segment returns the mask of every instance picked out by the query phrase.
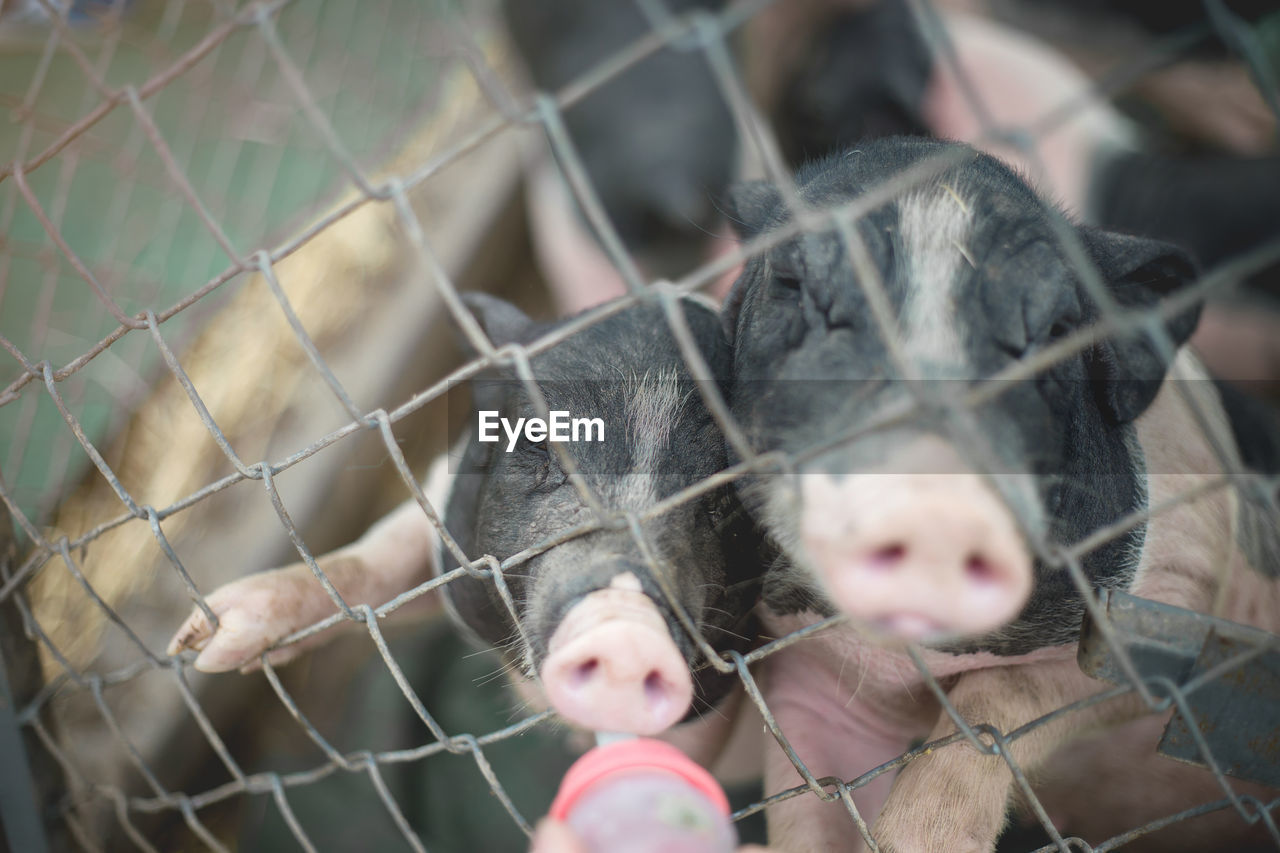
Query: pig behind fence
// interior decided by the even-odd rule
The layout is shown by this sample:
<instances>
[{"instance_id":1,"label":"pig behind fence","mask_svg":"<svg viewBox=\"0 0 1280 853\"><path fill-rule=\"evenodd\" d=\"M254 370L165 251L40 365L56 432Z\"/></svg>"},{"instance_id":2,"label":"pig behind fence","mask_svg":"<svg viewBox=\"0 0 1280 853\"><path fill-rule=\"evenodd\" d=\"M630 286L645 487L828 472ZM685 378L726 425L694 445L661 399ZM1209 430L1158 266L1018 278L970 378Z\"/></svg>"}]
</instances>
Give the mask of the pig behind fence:
<instances>
[{"instance_id":1,"label":"pig behind fence","mask_svg":"<svg viewBox=\"0 0 1280 853\"><path fill-rule=\"evenodd\" d=\"M1104 586L1182 606L1274 630L1280 626L1275 506L1250 503L1214 480L1241 463L1219 396L1189 351L1164 351L1124 317L1159 314L1166 343L1181 346L1195 328L1194 267L1185 253L1170 244L1072 225L999 161L957 144L898 138L866 143L800 170L796 182L801 204L822 210L853 204L859 216L842 234L830 221L791 237L749 261L727 305L735 345L733 410L756 451L785 450L795 460L795 474L762 475L741 484L744 500L788 558L773 564L764 582L763 633L778 637L842 610L856 617L857 627L831 629L765 657L759 678L780 730L813 775L852 779L906 752L914 741L946 737L957 730L910 656L866 637L865 628L926 644L919 658L962 719L1007 733L1102 689L1077 668L1075 647L1088 586ZM1000 831L1014 782L1008 763L961 742L922 755L853 789L853 801L885 851L990 851ZM1039 723L1007 744L1010 759L1034 778L1074 736L1138 717L1145 710L1132 694ZM844 808L806 795L770 807L770 839L785 850L850 849L858 837ZM756 183L736 190L733 214L747 238L789 225L793 219L776 187ZM766 795L802 782L783 750L766 753ZM1237 431L1278 445L1277 433L1236 423ZM1083 589L1065 567L1070 560L1082 575Z\"/></svg>"},{"instance_id":2,"label":"pig behind fence","mask_svg":"<svg viewBox=\"0 0 1280 853\"><path fill-rule=\"evenodd\" d=\"M641 303L618 311L528 359L550 411L563 410L601 420L603 437L552 448L549 436L527 432L479 442L474 426L462 441L460 458L436 461L426 489L452 537L469 557L525 558L503 573L514 614L491 580L462 574L419 600L435 611L443 600L468 633L503 650L525 697L556 709L565 720L587 729L652 734L712 709L734 681L705 665L704 649L742 648L755 638L750 610L757 590L759 540L729 485L705 488L655 514L654 506L726 467L725 445L659 306ZM170 650L197 649L196 668L213 671L256 666L260 654L276 664L323 640L324 634L272 649L279 640L334 613L335 605L304 563L229 583L206 598L220 622L216 630L197 608L173 639ZM385 518L354 544L318 559L318 565L349 605L376 605L459 565L412 500ZM513 422L538 416L524 385L506 370L474 383L472 424L481 410ZM470 297L482 327L495 344L531 343L558 327L531 321L511 305L492 298ZM730 354L715 311L694 298L676 303L712 376L726 376ZM713 711L718 735L727 735L728 716ZM579 483L562 466L561 449L573 460ZM601 518L579 490L582 485L600 502ZM697 634L681 626L681 612ZM713 746L698 755L709 761Z\"/></svg>"},{"instance_id":3,"label":"pig behind fence","mask_svg":"<svg viewBox=\"0 0 1280 853\"><path fill-rule=\"evenodd\" d=\"M722 223L714 203L732 180L735 161L735 124L701 47L689 37L662 47L563 109L564 141L578 157L584 177L626 252L635 259L640 275L675 278L689 271L712 250L706 235ZM534 85L542 92L557 93L650 33L665 21L649 14L662 8L674 15L716 11L723 0L678 0L661 4L587 0L507 0L502 4L507 28ZM558 305L569 313L625 293L625 276L594 221L589 221L565 181L574 173L562 147L553 144L550 155L539 149L530 167L526 188L531 231L542 268Z\"/></svg>"},{"instance_id":4,"label":"pig behind fence","mask_svg":"<svg viewBox=\"0 0 1280 853\"><path fill-rule=\"evenodd\" d=\"M1092 90L1093 82L1053 46L1000 23L966 14L914 14L907 0L829 1L795 6L781 5L751 23L761 54L744 57L768 82L757 86L769 105L781 147L793 166L872 138L914 132L970 142L1022 169L1041 188L1095 225L1177 242L1208 267L1280 237L1280 158L1264 147L1244 157L1234 152L1190 153L1159 144L1159 134L1135 122ZM1273 264L1245 284L1274 298L1280 291L1280 266ZM1256 91L1251 91L1273 136L1277 115L1269 115ZM1185 27L1193 9L1165 10ZM804 21L786 28L773 19L789 16ZM1079 12L1075 26L1087 26L1089 15ZM1137 56L1127 53L1111 63Z\"/></svg>"},{"instance_id":5,"label":"pig behind fence","mask_svg":"<svg viewBox=\"0 0 1280 853\"><path fill-rule=\"evenodd\" d=\"M703 665L701 649L681 626L675 607L686 610L703 638L715 649L742 648L754 638L748 619L756 588L759 540L728 485L713 489L650 518L654 505L726 467L724 440L707 409L657 306L641 306L589 328L531 360L550 408L593 413L605 420L605 442L566 444L585 483L609 513L636 513L646 542L625 526L605 527L536 554L508 579L530 647L526 670L539 673L553 707L577 724L597 730L658 733L685 717L695 696L700 710L721 698L732 680ZM526 443L507 454L496 444L471 441L466 448L446 513L463 550L504 558L538 545L536 533L565 530L591 521L594 515L547 447ZM450 584L445 593L463 620L495 646L511 642L515 628L491 584L467 577ZM727 376L729 352L715 311L697 300L681 303L694 336L714 376ZM529 343L548 330L523 318L508 305L490 303L480 316L494 342ZM531 411L524 390L508 380L476 392L476 405L513 418ZM666 576L657 577L646 562L647 548ZM690 666L699 669L696 687L688 681ZM452 567L450 555L441 555L446 570Z\"/></svg>"}]
</instances>

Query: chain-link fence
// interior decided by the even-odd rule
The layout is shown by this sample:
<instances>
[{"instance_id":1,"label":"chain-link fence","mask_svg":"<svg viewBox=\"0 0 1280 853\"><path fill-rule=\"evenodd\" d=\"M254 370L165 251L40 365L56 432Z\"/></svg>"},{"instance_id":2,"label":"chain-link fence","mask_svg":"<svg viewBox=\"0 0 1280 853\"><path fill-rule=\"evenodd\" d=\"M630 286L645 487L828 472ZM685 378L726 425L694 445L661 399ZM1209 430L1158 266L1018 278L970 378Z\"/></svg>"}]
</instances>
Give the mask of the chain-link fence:
<instances>
[{"instance_id":1,"label":"chain-link fence","mask_svg":"<svg viewBox=\"0 0 1280 853\"><path fill-rule=\"evenodd\" d=\"M414 474L447 440L443 401L450 387L498 364L536 388L529 359L635 302L661 303L694 377L706 379L706 366L676 308L679 294L708 288L746 259L809 229L838 230L849 258L860 259L855 218L954 165L944 154L844 207L817 211L801 206L770 128L745 81L742 32L774 5L750 0L680 14L636 0L651 29L556 92L528 95L514 81L492 9L398 2L39 2L0 5L0 92L10 116L0 171L0 340L11 362L0 402L0 497L13 520L0 593L3 824L20 849L240 847L246 815L271 818L304 849L398 843L421 851L433 830L406 809L405 776L446 765L449 775L480 774L484 811L526 833L536 819L509 789L523 761L562 768L564 759L518 750L525 734L557 730L553 713L460 717L446 692L425 695L415 679L423 649L383 635L381 618L464 575L493 584L518 622L505 582L544 542L502 562L486 555L374 608L345 603L314 561L408 494L452 543ZM720 655L695 635L707 666L736 677L804 782L737 809L741 821L791 797L817 797L848 809L849 837L877 847L853 792L912 762L944 750L976 749L1007 763L1019 800L1051 850L1105 850L1210 813L1228 814L1280 848L1275 801L1241 792L1195 699L1223 675L1275 657L1275 637L1251 643L1180 684L1127 643L1122 599L1097 595L1080 567L1083 556L1168 511L1231 490L1277 523L1277 481L1245 473L1201 396L1178 387L1217 454L1221 473L1063 549L1034 543L1038 560L1067 574L1083 596L1100 670L1119 685L1007 731L961 715L915 649L920 677L958 730L851 779L816 778L795 752L752 675L753 665L844 621L838 616L744 652ZM738 130L738 156L785 190L791 222L666 282L647 282L608 218L562 120L577 104L665 46L702 55ZM1175 709L1184 721L1191 759L1208 766L1216 797L1092 845L1061 835L1013 753L1041 727L1128 694L1155 716ZM519 141L550 151L628 294L530 344L494 346L475 324L458 294L487 276L521 277L529 250L510 221ZM331 646L279 673L263 658L264 676L202 676L160 650L193 600L217 624L202 595L244 573L297 559L309 565L334 601L335 615L280 642L295 643L343 620L361 625L369 637ZM983 126L974 139L1036 161L1043 145L1093 99L1106 99L1205 39L1226 43L1262 103L1276 109L1277 55L1266 31L1210 0L1199 23L1110 65L1092 87L1022 127L1001 126L981 104L985 82L966 75L941 12L924 0L911 9L938 66L949 69ZM1053 224L1104 320L977 386L954 406L973 406L1105 337L1140 331L1166 355L1176 347L1159 322L1199 300L1238 291L1243 280L1280 260L1274 239L1209 270L1192 287L1149 311L1123 310L1105 290L1065 218ZM754 452L721 398L706 400L740 462L712 478L717 483L794 468L786 454ZM337 777L352 780L382 811L375 820L342 794L299 811L297 801ZM643 519L702 494L703 482L638 515L602 516L578 534L615 524L644 542ZM416 722L409 747L380 748L377 718L408 709ZM334 695L375 691L369 678L390 675L389 700L340 711ZM450 371L447 328L459 329L480 357ZM1258 753L1274 756L1277 712L1262 701ZM854 266L871 305L889 305L875 271ZM878 312L878 334L894 339L893 313ZM380 675L355 674L372 647ZM1274 674L1250 689L1276 696ZM456 648L436 630L432 648Z\"/></svg>"}]
</instances>

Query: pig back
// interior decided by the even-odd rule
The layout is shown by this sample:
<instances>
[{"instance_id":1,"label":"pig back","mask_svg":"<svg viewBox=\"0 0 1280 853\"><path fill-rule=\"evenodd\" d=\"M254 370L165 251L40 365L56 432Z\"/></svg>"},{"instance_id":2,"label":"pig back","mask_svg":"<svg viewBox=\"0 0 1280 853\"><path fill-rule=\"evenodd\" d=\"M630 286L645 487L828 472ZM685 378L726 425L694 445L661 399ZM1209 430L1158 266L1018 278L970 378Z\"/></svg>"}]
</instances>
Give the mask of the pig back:
<instances>
[{"instance_id":1,"label":"pig back","mask_svg":"<svg viewBox=\"0 0 1280 853\"><path fill-rule=\"evenodd\" d=\"M1270 507L1258 499L1277 454L1275 433L1257 442L1270 415L1254 401L1243 400L1212 382L1196 357L1185 348L1174 362L1167 381L1149 410L1137 422L1138 439L1145 461L1151 515L1133 588L1137 595L1240 622L1274 632L1280 630L1280 539L1273 495ZM1237 473L1236 486L1229 485L1225 476L1233 468ZM1237 439L1249 440L1242 448Z\"/></svg>"}]
</instances>

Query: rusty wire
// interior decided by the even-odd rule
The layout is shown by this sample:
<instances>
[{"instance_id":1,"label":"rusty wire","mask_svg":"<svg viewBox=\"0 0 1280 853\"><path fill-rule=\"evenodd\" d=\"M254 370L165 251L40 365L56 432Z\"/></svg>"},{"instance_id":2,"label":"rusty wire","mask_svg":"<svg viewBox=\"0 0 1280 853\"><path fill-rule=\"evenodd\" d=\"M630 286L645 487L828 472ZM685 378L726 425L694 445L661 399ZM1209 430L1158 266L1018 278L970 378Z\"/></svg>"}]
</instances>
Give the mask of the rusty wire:
<instances>
[{"instance_id":1,"label":"rusty wire","mask_svg":"<svg viewBox=\"0 0 1280 853\"><path fill-rule=\"evenodd\" d=\"M1198 399L1183 394L1222 467L1221 475L1058 551L1033 541L1039 560L1070 575L1129 680L1007 731L964 716L915 648L908 650L922 679L957 729L851 779L816 778L791 746L751 673L751 665L846 621L836 616L743 653L715 654L671 591L640 523L716 487L762 471L786 472L830 446L914 417L922 405L942 403L958 417L1040 370L1109 336L1140 332L1167 358L1174 346L1159 322L1206 295L1229 291L1242 276L1280 259L1280 246L1266 246L1202 278L1193 289L1153 311L1122 311L1102 284L1069 222L1051 209L1055 234L1105 318L951 400L918 400L800 454L755 453L718 394L704 391L712 415L742 462L637 514L611 515L560 447L555 451L596 519L536 542L501 562L489 555L466 554L446 531L397 444L392 427L461 382L494 365L512 367L542 415L548 410L529 360L595 323L642 300L659 303L695 379L710 376L674 299L704 286L747 258L811 228L837 231L899 376L910 377L911 363L899 352L896 319L880 278L853 226L859 217L955 164L954 153L935 158L835 210L808 210L798 198L770 131L748 96L725 40L769 2L740 0L716 14L673 15L654 0L640 3L655 29L557 91L519 99L488 66L467 23L441 10L452 50L498 113L403 174L374 179L344 144L277 30L277 19L290 0L255 0L236 8L214 3L215 18L206 36L147 79L115 89L105 78L116 36L107 39L96 61L84 51L55 5L42 0L53 22L30 88L16 115L25 127L0 172L18 191L0 213L0 232L13 220L18 196L42 226L49 243L118 326L63 366L32 358L3 337L0 344L20 370L0 395L0 406L19 403L28 384L41 385L66 422L66 441L78 443L120 500L123 513L75 536L49 540L0 479L0 498L29 542L24 561L0 581L0 602L15 604L26 631L62 668L17 714L61 768L69 788L61 815L85 849L97 849L77 810L93 800L108 803L126 836L141 849L155 849L131 820L137 814L175 811L206 847L224 849L197 813L234 797L267 793L303 850L319 849L289 804L288 793L340 771L365 774L410 848L424 847L382 778L380 768L445 753L470 754L507 816L526 833L534 816L520 814L491 767L484 749L555 720L550 711L530 714L508 726L485 734L447 733L416 694L382 636L379 620L413 600L467 575L494 582L512 618L518 613L504 576L544 550L607 525L628 529L686 629L712 667L735 674L804 782L738 811L737 820L796 796L843 802L851 828L876 850L870 815L859 814L851 792L938 749L972 749L1002 759L1023 799L1058 850L1110 850L1136 837L1214 810L1234 809L1242 821L1261 822L1279 847L1276 807L1237 793L1194 724L1189 728L1223 798L1139 827L1095 846L1058 834L1012 751L1019 739L1042 726L1108 701L1136 697L1153 714L1176 708L1190 721L1187 695L1198 685L1145 677L1119 642L1080 567L1081 556L1153 518L1222 489L1236 489L1242 502L1264 493L1274 500L1280 480L1251 481L1211 429ZM80 573L74 553L121 525L145 524L196 605L215 626L217 618L162 529L162 522L243 480L260 480L290 540L336 607L332 615L277 642L277 649L344 622L360 623L431 740L407 751L342 753L312 723L263 655L262 670L278 700L325 760L309 770L246 774L233 758L185 678L186 659L154 654ZM790 223L690 272L677 282L647 282L610 223L560 117L564 110L666 45L703 52L736 124L792 210ZM530 344L494 346L469 313L405 195L500 134L539 126L568 178L569 188L628 288L627 297L585 313ZM148 111L148 101L239 33L253 34L264 63L272 63L321 144L357 192L275 247L237 247L185 173L183 159ZM329 367L274 275L274 268L331 226L370 203L391 205L399 225L477 358L390 409L363 410ZM313 368L350 421L280 459L250 461L239 456L182 368L180 353L165 340L165 324L247 273L261 274ZM122 110L135 120L126 152L135 159L145 145L161 160L170 193L196 215L230 264L175 302L128 313L63 235L66 191L82 141L105 119ZM375 607L345 601L308 548L273 482L277 476L334 444L361 433L377 434L408 491L461 566ZM161 508L135 501L65 402L59 387L112 348L146 336L234 471ZM167 790L126 735L102 691L153 671L171 679L204 739L232 777L228 783L195 793ZM37 573L65 569L138 649L135 662L109 672L80 672L33 617L25 589ZM41 718L59 692L86 692L150 792L142 796L88 778ZM1025 128L998 127L982 104L981 89L963 72L932 0L911 2L941 60L952 65L989 141L1013 142L1034 160L1039 142L1067 119L1085 98L1106 97L1166 56L1145 54L1112 71L1072 104L1063 105ZM51 61L64 50L85 75L81 113L41 150L31 149L38 115L33 111ZM1274 83L1258 66L1258 48L1219 2L1211 1L1214 22L1234 41L1274 105ZM58 162L61 191L42 202L29 177ZM45 324L57 276L50 272L43 285L48 298L33 322ZM963 450L981 463L991 451L972 433Z\"/></svg>"}]
</instances>

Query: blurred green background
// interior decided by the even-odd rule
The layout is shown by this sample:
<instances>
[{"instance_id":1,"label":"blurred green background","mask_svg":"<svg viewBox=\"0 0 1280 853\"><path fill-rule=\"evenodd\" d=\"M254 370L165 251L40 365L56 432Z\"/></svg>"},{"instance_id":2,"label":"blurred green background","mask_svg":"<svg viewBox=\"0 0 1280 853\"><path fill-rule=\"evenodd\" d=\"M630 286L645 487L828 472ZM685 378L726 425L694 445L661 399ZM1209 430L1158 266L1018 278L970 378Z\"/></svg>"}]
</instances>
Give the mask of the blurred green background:
<instances>
[{"instance_id":1,"label":"blurred green background","mask_svg":"<svg viewBox=\"0 0 1280 853\"><path fill-rule=\"evenodd\" d=\"M258 30L241 26L196 65L143 102L196 192L242 256L277 245L351 184L318 138ZM69 246L126 313L169 308L233 265L169 178L161 161L126 102L27 177L33 193ZM347 149L364 168L373 169L395 151L437 103L443 60L436 31L443 4L410 0L296 0L283 6L275 21L282 44ZM0 181L0 331L31 363L48 362L60 370L119 326L45 232L12 177ZM8 21L0 27L0 163L31 160L103 100L65 46L50 51L49 27ZM73 40L108 88L140 87L249 4L142 0L127 4L118 25L106 25L89 16L72 24ZM23 512L42 523L73 486L89 461L39 381L22 387L19 399L0 405L0 474ZM99 448L144 398L162 364L148 333L134 331L58 386L72 413ZM162 326L166 341L180 353L184 342L239 283L234 280ZM23 367L7 354L0 354L0 390L21 376ZM89 8L100 15L112 5L98 1Z\"/></svg>"}]
</instances>

